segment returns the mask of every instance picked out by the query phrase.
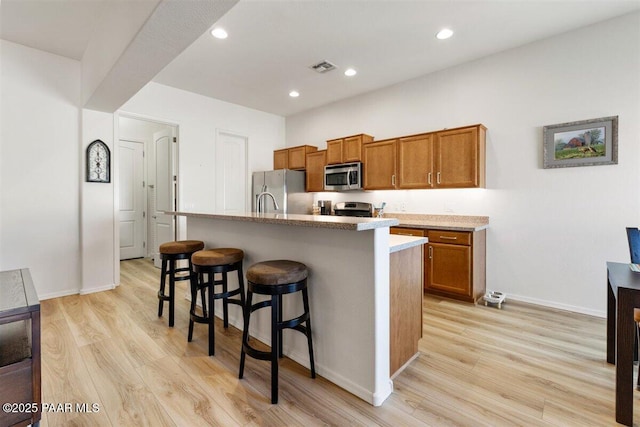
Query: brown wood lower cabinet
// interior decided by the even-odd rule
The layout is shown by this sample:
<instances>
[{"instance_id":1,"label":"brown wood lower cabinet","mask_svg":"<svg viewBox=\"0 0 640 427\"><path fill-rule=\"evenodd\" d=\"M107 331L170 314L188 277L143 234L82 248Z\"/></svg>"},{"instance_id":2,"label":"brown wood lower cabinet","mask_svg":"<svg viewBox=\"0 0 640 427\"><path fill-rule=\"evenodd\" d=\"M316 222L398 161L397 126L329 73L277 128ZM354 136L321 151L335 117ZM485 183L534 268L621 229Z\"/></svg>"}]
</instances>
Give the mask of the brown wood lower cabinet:
<instances>
[{"instance_id":1,"label":"brown wood lower cabinet","mask_svg":"<svg viewBox=\"0 0 640 427\"><path fill-rule=\"evenodd\" d=\"M481 230L472 232L439 230L428 230L428 237L429 241L426 256L425 292L475 303L485 294L486 258L486 230Z\"/></svg>"},{"instance_id":2,"label":"brown wood lower cabinet","mask_svg":"<svg viewBox=\"0 0 640 427\"><path fill-rule=\"evenodd\" d=\"M425 235L430 241L425 247L424 258L424 291L427 293L475 303L483 296L486 290L486 230L472 231L428 230L399 227L391 227L391 234Z\"/></svg>"},{"instance_id":3,"label":"brown wood lower cabinet","mask_svg":"<svg viewBox=\"0 0 640 427\"><path fill-rule=\"evenodd\" d=\"M418 342L422 335L422 289L423 245L390 253L390 372L392 377L418 353Z\"/></svg>"}]
</instances>

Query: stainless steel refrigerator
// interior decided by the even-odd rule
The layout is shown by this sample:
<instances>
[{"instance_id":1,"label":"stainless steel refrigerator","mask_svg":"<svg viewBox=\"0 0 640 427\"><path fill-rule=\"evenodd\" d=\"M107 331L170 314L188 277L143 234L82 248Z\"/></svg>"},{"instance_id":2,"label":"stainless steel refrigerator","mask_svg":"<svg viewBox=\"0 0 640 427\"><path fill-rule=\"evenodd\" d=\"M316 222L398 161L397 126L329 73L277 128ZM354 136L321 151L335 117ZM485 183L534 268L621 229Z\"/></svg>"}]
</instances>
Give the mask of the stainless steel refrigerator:
<instances>
[{"instance_id":1,"label":"stainless steel refrigerator","mask_svg":"<svg viewBox=\"0 0 640 427\"><path fill-rule=\"evenodd\" d=\"M271 194L277 203L279 209L275 209L273 201L270 196L263 196L262 204L265 213L311 214L313 199L313 193L309 193L305 192L305 172L285 169L260 172L254 172L252 176L252 211L256 213L257 209L258 195L266 192Z\"/></svg>"}]
</instances>

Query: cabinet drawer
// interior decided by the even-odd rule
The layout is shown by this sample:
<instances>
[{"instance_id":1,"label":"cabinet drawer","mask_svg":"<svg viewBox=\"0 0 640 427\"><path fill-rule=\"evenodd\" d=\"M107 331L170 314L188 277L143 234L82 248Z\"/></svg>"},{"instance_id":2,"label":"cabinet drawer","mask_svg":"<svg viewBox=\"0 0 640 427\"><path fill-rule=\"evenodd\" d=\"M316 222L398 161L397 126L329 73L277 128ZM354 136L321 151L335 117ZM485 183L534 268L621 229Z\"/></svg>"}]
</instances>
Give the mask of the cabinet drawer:
<instances>
[{"instance_id":1,"label":"cabinet drawer","mask_svg":"<svg viewBox=\"0 0 640 427\"><path fill-rule=\"evenodd\" d=\"M413 236L424 237L425 235L426 230L420 229L411 228L397 227L391 227L390 230L390 234Z\"/></svg>"},{"instance_id":2,"label":"cabinet drawer","mask_svg":"<svg viewBox=\"0 0 640 427\"><path fill-rule=\"evenodd\" d=\"M460 232L440 230L429 230L428 235L429 243L443 243L450 244L467 245L471 245L471 232Z\"/></svg>"}]
</instances>

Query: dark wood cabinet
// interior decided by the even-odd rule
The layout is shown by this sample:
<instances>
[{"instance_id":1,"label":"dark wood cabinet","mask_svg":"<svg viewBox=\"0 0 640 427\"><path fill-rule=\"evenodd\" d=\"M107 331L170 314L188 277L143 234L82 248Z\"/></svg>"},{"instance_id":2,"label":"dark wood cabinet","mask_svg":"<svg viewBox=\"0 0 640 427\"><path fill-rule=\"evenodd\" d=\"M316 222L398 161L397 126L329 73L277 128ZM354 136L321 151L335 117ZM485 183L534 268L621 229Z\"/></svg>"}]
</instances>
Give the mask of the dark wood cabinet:
<instances>
[{"instance_id":1,"label":"dark wood cabinet","mask_svg":"<svg viewBox=\"0 0 640 427\"><path fill-rule=\"evenodd\" d=\"M16 411L3 410L0 414L0 426L24 426L38 424L41 418L41 377L40 304L28 269L0 272L0 401L4 404L22 404L22 408L18 407Z\"/></svg>"}]
</instances>

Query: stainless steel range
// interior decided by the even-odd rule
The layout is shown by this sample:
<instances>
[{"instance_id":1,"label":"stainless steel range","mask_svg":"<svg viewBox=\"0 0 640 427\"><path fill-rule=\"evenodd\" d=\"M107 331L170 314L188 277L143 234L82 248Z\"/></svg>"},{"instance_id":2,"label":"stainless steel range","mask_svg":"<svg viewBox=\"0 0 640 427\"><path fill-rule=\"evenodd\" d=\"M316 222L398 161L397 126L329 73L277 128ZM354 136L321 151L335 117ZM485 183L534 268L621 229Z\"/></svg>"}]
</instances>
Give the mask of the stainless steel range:
<instances>
[{"instance_id":1,"label":"stainless steel range","mask_svg":"<svg viewBox=\"0 0 640 427\"><path fill-rule=\"evenodd\" d=\"M335 204L334 212L336 216L342 216L365 217L373 217L373 208L371 203L361 202L340 202Z\"/></svg>"}]
</instances>

